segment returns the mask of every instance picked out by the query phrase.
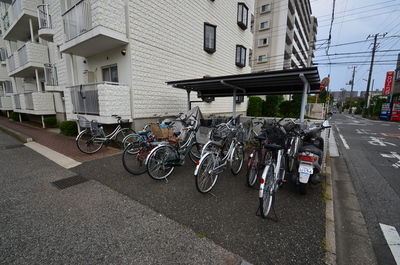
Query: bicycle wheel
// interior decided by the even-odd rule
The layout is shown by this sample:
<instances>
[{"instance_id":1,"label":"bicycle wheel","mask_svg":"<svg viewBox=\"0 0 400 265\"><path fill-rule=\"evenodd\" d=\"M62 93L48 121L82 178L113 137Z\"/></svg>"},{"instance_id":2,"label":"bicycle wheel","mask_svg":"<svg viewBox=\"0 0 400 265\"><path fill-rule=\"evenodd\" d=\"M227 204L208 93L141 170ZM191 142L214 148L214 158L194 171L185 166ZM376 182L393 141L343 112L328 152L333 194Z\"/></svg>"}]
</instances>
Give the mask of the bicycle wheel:
<instances>
[{"instance_id":1,"label":"bicycle wheel","mask_svg":"<svg viewBox=\"0 0 400 265\"><path fill-rule=\"evenodd\" d=\"M123 140L127 135L137 133L133 130L128 128L122 128L117 134L115 137L115 141L120 148L124 148Z\"/></svg>"},{"instance_id":2,"label":"bicycle wheel","mask_svg":"<svg viewBox=\"0 0 400 265\"><path fill-rule=\"evenodd\" d=\"M255 150L254 150L250 158L249 159L249 164L246 175L247 179L247 184L249 187L253 187L257 179L258 175L259 167L259 163L260 155L257 149Z\"/></svg>"},{"instance_id":3,"label":"bicycle wheel","mask_svg":"<svg viewBox=\"0 0 400 265\"><path fill-rule=\"evenodd\" d=\"M125 137L124 138L122 141L124 148L125 148L130 144L134 142L138 142L138 141L142 140L142 137L139 135L135 133L131 134L129 134Z\"/></svg>"},{"instance_id":4,"label":"bicycle wheel","mask_svg":"<svg viewBox=\"0 0 400 265\"><path fill-rule=\"evenodd\" d=\"M239 144L234 148L233 152L231 164L231 172L235 175L237 175L240 171L242 167L244 159L244 153L243 146L240 144Z\"/></svg>"},{"instance_id":5,"label":"bicycle wheel","mask_svg":"<svg viewBox=\"0 0 400 265\"><path fill-rule=\"evenodd\" d=\"M282 187L283 183L287 182L286 181L285 179L286 173L286 162L283 156L284 155L282 155L279 172L278 174L277 187L275 188L279 188Z\"/></svg>"},{"instance_id":6,"label":"bicycle wheel","mask_svg":"<svg viewBox=\"0 0 400 265\"><path fill-rule=\"evenodd\" d=\"M203 156L199 165L198 166L197 174L195 176L195 181L197 190L201 193L206 193L210 191L214 186L218 178L218 174L214 173L214 169L218 166L217 159L217 155L214 153L208 153Z\"/></svg>"},{"instance_id":7,"label":"bicycle wheel","mask_svg":"<svg viewBox=\"0 0 400 265\"><path fill-rule=\"evenodd\" d=\"M201 156L202 146L201 144L197 143L193 145L189 153L189 156L192 162L196 164L199 160Z\"/></svg>"},{"instance_id":8,"label":"bicycle wheel","mask_svg":"<svg viewBox=\"0 0 400 265\"><path fill-rule=\"evenodd\" d=\"M294 165L296 161L296 157L297 151L296 152L297 146L297 138L293 138L288 152L286 157L285 155L285 159L286 169L289 173L292 173L294 169Z\"/></svg>"},{"instance_id":9,"label":"bicycle wheel","mask_svg":"<svg viewBox=\"0 0 400 265\"><path fill-rule=\"evenodd\" d=\"M154 179L159 180L164 179L170 175L174 169L174 167L167 164L168 161L176 159L178 156L177 152L172 147L168 146L159 146L152 152L148 158L146 167L149 175Z\"/></svg>"},{"instance_id":10,"label":"bicycle wheel","mask_svg":"<svg viewBox=\"0 0 400 265\"><path fill-rule=\"evenodd\" d=\"M130 173L134 175L139 175L144 173L148 170L147 169L145 162L151 148L145 145L140 146L140 148L135 147L133 143L131 143L125 148L122 156L122 160L124 168Z\"/></svg>"},{"instance_id":11,"label":"bicycle wheel","mask_svg":"<svg viewBox=\"0 0 400 265\"><path fill-rule=\"evenodd\" d=\"M91 131L90 129L86 129L82 131L81 131L78 136L77 135L76 142L77 146L80 151L87 154L91 154L95 153L101 149L104 143L104 140L101 140L92 135Z\"/></svg>"},{"instance_id":12,"label":"bicycle wheel","mask_svg":"<svg viewBox=\"0 0 400 265\"><path fill-rule=\"evenodd\" d=\"M274 178L274 168L273 164L270 164L265 167L263 174L265 173L266 174L265 179L263 178L260 179L260 183L264 182L264 184L260 199L260 208L261 216L266 219L268 215L274 202L274 184L273 186Z\"/></svg>"}]
</instances>

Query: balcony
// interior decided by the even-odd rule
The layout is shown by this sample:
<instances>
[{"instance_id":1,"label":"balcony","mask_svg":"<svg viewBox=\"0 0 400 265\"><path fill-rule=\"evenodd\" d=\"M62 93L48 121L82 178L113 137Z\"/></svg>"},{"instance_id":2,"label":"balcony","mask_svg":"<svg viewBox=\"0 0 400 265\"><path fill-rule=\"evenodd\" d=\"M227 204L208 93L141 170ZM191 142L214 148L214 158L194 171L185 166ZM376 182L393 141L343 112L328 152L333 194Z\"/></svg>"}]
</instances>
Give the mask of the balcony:
<instances>
[{"instance_id":1,"label":"balcony","mask_svg":"<svg viewBox=\"0 0 400 265\"><path fill-rule=\"evenodd\" d=\"M91 1L87 0L82 0L69 9L62 15L64 23L65 43L60 47L60 51L64 53L68 53L80 56L87 57L102 53L106 51L121 47L129 43L126 34L125 6L121 4L112 6L108 9L102 8L109 5L106 0Z\"/></svg>"},{"instance_id":2,"label":"balcony","mask_svg":"<svg viewBox=\"0 0 400 265\"><path fill-rule=\"evenodd\" d=\"M37 12L36 10L38 5L42 4L42 0L14 0L12 4L3 18L4 31L3 38L6 40L14 41L27 39L30 36L32 36L31 27L34 33L38 31L38 25Z\"/></svg>"},{"instance_id":3,"label":"balcony","mask_svg":"<svg viewBox=\"0 0 400 265\"><path fill-rule=\"evenodd\" d=\"M13 94L14 106L14 112L33 114L31 115L52 115L56 114L54 102L54 98L52 93L40 92L28 92L20 94Z\"/></svg>"},{"instance_id":4,"label":"balcony","mask_svg":"<svg viewBox=\"0 0 400 265\"><path fill-rule=\"evenodd\" d=\"M1 96L0 99L0 110L6 111L10 111L13 110L12 99L12 97L10 96Z\"/></svg>"},{"instance_id":5,"label":"balcony","mask_svg":"<svg viewBox=\"0 0 400 265\"><path fill-rule=\"evenodd\" d=\"M110 116L115 115L131 118L130 89L129 85L107 82L100 82L102 83L82 84L84 85L66 87L70 93L65 93L67 113L67 119L76 119L77 114L91 115L91 119L95 119L102 123L109 124L115 123L115 119Z\"/></svg>"},{"instance_id":6,"label":"balcony","mask_svg":"<svg viewBox=\"0 0 400 265\"><path fill-rule=\"evenodd\" d=\"M39 35L41 38L50 42L53 42L54 31L52 28L51 16L49 13L49 5L39 5L37 8L38 19L39 27Z\"/></svg>"},{"instance_id":7,"label":"balcony","mask_svg":"<svg viewBox=\"0 0 400 265\"><path fill-rule=\"evenodd\" d=\"M19 77L24 78L31 77L35 76L37 70L42 74L44 70L44 64L49 62L48 53L48 49L46 45L39 44L37 43L27 42L20 48L8 58L8 68L10 77Z\"/></svg>"},{"instance_id":8,"label":"balcony","mask_svg":"<svg viewBox=\"0 0 400 265\"><path fill-rule=\"evenodd\" d=\"M44 65L45 83L45 91L62 91L61 87L58 84L57 70L55 64L46 64Z\"/></svg>"}]
</instances>

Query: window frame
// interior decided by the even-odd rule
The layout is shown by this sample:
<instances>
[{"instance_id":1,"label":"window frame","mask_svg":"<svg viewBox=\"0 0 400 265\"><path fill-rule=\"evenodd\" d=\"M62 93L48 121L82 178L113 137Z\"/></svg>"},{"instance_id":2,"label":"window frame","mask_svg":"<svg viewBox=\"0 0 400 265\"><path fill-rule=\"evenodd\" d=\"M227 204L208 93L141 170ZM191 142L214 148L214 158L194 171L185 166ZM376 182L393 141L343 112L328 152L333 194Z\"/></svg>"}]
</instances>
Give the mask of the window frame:
<instances>
[{"instance_id":1,"label":"window frame","mask_svg":"<svg viewBox=\"0 0 400 265\"><path fill-rule=\"evenodd\" d=\"M243 67L247 66L246 65L246 63L247 49L242 45L236 45L236 49L235 62L236 66Z\"/></svg>"},{"instance_id":2,"label":"window frame","mask_svg":"<svg viewBox=\"0 0 400 265\"><path fill-rule=\"evenodd\" d=\"M248 27L249 13L249 9L246 5L245 3L241 2L238 3L237 16L237 23L241 29L246 30Z\"/></svg>"},{"instance_id":3,"label":"window frame","mask_svg":"<svg viewBox=\"0 0 400 265\"><path fill-rule=\"evenodd\" d=\"M259 55L257 59L257 63L263 63L267 62L267 55L265 54L261 55ZM265 60L260 60L261 57L265 57Z\"/></svg>"},{"instance_id":4,"label":"window frame","mask_svg":"<svg viewBox=\"0 0 400 265\"><path fill-rule=\"evenodd\" d=\"M211 54L215 52L216 52L216 30L217 26L209 23L204 23L204 33L203 48L206 52ZM213 40L211 40L212 44L213 47L209 47L210 42L209 39L209 35L210 33L213 34ZM213 29L213 32L210 32L206 29Z\"/></svg>"},{"instance_id":5,"label":"window frame","mask_svg":"<svg viewBox=\"0 0 400 265\"><path fill-rule=\"evenodd\" d=\"M262 5L260 8L260 14L262 14L266 13L271 12L271 5L269 2L268 4ZM262 9L265 7L267 6L269 7L265 10Z\"/></svg>"},{"instance_id":6,"label":"window frame","mask_svg":"<svg viewBox=\"0 0 400 265\"><path fill-rule=\"evenodd\" d=\"M270 24L269 20L268 20L261 22L259 25L259 30L266 30L270 28ZM262 27L263 23L264 24L267 23L267 27Z\"/></svg>"},{"instance_id":7,"label":"window frame","mask_svg":"<svg viewBox=\"0 0 400 265\"><path fill-rule=\"evenodd\" d=\"M268 46L268 38L262 38L258 40L258 47L261 47ZM262 40L263 43L261 43Z\"/></svg>"},{"instance_id":8,"label":"window frame","mask_svg":"<svg viewBox=\"0 0 400 265\"><path fill-rule=\"evenodd\" d=\"M119 83L118 72L118 68L117 64L112 64L110 65L102 66L101 69L102 74L102 78L103 82ZM108 69L109 71L109 79L111 80L105 80L105 74L104 70L105 70ZM116 80L115 78L113 82L113 77L114 79L112 72L114 71L111 69L116 69Z\"/></svg>"}]
</instances>

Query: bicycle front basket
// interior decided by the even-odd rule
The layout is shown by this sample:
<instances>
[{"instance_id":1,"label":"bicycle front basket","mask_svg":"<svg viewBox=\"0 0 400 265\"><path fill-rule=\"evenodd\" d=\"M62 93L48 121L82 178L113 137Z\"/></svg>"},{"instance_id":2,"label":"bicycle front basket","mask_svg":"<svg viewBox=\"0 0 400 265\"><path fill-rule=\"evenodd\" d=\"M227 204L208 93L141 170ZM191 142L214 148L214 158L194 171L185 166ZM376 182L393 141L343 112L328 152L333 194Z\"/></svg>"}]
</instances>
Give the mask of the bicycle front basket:
<instances>
[{"instance_id":1,"label":"bicycle front basket","mask_svg":"<svg viewBox=\"0 0 400 265\"><path fill-rule=\"evenodd\" d=\"M92 134L95 136L101 136L102 130L97 121L98 120L93 120L90 122Z\"/></svg>"}]
</instances>

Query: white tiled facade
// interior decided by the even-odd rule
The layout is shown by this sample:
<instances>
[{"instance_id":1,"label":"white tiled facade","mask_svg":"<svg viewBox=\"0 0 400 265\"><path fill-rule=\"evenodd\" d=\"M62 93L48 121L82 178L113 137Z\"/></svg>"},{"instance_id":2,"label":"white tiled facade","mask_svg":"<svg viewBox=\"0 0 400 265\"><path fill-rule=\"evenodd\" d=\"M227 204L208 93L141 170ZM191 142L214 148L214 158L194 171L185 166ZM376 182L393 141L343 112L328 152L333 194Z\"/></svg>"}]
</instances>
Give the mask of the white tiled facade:
<instances>
[{"instance_id":1,"label":"white tiled facade","mask_svg":"<svg viewBox=\"0 0 400 265\"><path fill-rule=\"evenodd\" d=\"M250 19L253 14L254 0L206 0L192 1L170 0L161 1L151 0L81 0L16 0L12 2L0 0L4 43L0 42L7 50L8 75L13 85L13 95L0 94L3 103L20 98L21 103L13 102L13 111L35 115L56 115L59 121L75 119L79 108L75 105L93 94L99 109L87 115L102 122L111 123L110 115L117 114L134 121L151 118L155 114L162 115L166 113L173 115L187 110L187 93L166 85L166 81L201 78L202 77L250 73L251 69L248 64L236 66L236 45L244 46L248 58L252 45L253 35L250 29ZM212 103L193 102L192 106L199 105L203 113L232 113L233 98L217 98ZM216 26L216 39L215 52L209 53L204 48L204 23ZM238 24L238 4L243 5L248 9L248 28L242 29ZM103 76L104 68L115 70L116 65L118 79L105 80ZM32 107L27 108L25 92L37 92ZM245 113L247 108L247 99L237 105L237 113ZM196 94L190 94L191 101L201 101ZM25 44L26 54L20 55L20 50ZM48 98L52 98L52 106L44 107L49 102ZM46 72L45 64L49 65L50 72ZM51 21L44 15L50 15ZM115 83L103 83L108 80ZM6 109L0 105L1 111Z\"/></svg>"}]
</instances>

